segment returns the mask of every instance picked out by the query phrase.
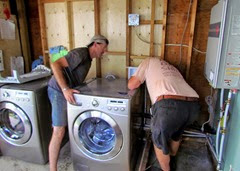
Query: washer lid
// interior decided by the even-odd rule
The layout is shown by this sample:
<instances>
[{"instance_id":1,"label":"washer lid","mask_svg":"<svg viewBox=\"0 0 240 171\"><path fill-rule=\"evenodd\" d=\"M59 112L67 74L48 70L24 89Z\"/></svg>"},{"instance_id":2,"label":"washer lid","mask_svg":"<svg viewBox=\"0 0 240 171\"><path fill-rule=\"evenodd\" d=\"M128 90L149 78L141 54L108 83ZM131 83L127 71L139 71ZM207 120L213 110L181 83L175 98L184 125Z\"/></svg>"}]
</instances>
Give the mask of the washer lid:
<instances>
[{"instance_id":1,"label":"washer lid","mask_svg":"<svg viewBox=\"0 0 240 171\"><path fill-rule=\"evenodd\" d=\"M104 78L98 78L93 81L85 85L79 86L81 87L75 87L84 95L88 95L104 97L111 97L118 98L129 99L132 97L133 93L133 91L130 91L127 86L128 83L126 79L119 79L111 80Z\"/></svg>"},{"instance_id":2,"label":"washer lid","mask_svg":"<svg viewBox=\"0 0 240 171\"><path fill-rule=\"evenodd\" d=\"M30 139L32 131L32 128L31 123L29 119L23 110L16 105L12 103L8 102L1 102L0 105L0 136L6 141L11 144L16 145L21 145L25 143Z\"/></svg>"},{"instance_id":3,"label":"washer lid","mask_svg":"<svg viewBox=\"0 0 240 171\"><path fill-rule=\"evenodd\" d=\"M121 131L119 127L115 121L108 115L104 113L97 111L87 111L85 112L80 114L73 124L73 135L76 142L81 151L86 155L91 158L95 160L107 160L112 158L118 154L122 147L123 143L123 136Z\"/></svg>"}]
</instances>

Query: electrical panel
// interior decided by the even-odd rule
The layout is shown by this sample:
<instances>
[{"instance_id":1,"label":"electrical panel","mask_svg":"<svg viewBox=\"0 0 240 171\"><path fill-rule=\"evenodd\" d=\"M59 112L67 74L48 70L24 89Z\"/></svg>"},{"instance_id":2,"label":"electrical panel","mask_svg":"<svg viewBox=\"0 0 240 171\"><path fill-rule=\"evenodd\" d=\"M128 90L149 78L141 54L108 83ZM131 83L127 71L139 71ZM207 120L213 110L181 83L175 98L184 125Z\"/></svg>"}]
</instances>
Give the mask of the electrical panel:
<instances>
[{"instance_id":1,"label":"electrical panel","mask_svg":"<svg viewBox=\"0 0 240 171\"><path fill-rule=\"evenodd\" d=\"M139 14L128 14L128 25L131 26L135 26L139 25Z\"/></svg>"},{"instance_id":2,"label":"electrical panel","mask_svg":"<svg viewBox=\"0 0 240 171\"><path fill-rule=\"evenodd\" d=\"M209 31L207 49L206 59L205 64L205 76L213 88L238 89L240 89L240 9L239 11L240 5L240 0L220 0L213 8L211 12L210 26Z\"/></svg>"}]
</instances>

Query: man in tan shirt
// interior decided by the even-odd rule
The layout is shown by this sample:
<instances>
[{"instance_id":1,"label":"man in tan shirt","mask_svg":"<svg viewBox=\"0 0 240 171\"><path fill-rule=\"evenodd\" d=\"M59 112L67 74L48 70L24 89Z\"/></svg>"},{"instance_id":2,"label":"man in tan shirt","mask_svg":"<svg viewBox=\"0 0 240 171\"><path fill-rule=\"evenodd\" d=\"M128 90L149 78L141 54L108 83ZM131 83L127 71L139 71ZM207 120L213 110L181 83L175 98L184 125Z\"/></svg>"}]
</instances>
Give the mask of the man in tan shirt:
<instances>
[{"instance_id":1,"label":"man in tan shirt","mask_svg":"<svg viewBox=\"0 0 240 171\"><path fill-rule=\"evenodd\" d=\"M180 139L185 127L193 122L197 117L199 112L198 95L186 82L180 73L176 68L165 61L153 57L149 57L144 60L139 66L136 72L130 79L128 83L128 88L132 90L137 88L146 81L146 83L152 104L152 119L151 124L152 138L156 155L161 167L165 171L170 171L170 156L175 156L178 150L180 143Z\"/></svg>"}]
</instances>

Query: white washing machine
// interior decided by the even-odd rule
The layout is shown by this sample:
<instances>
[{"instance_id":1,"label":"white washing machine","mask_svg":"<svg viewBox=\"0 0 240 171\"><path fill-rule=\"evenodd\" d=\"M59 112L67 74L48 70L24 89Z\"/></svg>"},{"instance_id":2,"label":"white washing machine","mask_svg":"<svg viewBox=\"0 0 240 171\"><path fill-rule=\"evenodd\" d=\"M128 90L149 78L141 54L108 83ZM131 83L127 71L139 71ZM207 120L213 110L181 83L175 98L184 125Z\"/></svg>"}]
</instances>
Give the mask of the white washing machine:
<instances>
[{"instance_id":1,"label":"white washing machine","mask_svg":"<svg viewBox=\"0 0 240 171\"><path fill-rule=\"evenodd\" d=\"M136 150L137 146L137 138L133 128L131 112L131 108L136 92L134 91L129 91L127 87L127 80L123 79L110 80L103 78L99 78L86 85L79 88L80 94L75 94L74 96L77 103L76 105L68 104L68 122L70 143L74 169L78 171L128 171L133 170L137 157L134 157L139 150Z\"/></svg>"},{"instance_id":2,"label":"white washing machine","mask_svg":"<svg viewBox=\"0 0 240 171\"><path fill-rule=\"evenodd\" d=\"M47 87L48 77L43 79L22 84L15 84L5 85L1 87L0 92L0 147L2 155L9 156L22 160L35 163L42 164L46 163L48 160L48 146L51 136L51 110L50 105L47 94Z\"/></svg>"},{"instance_id":3,"label":"white washing machine","mask_svg":"<svg viewBox=\"0 0 240 171\"><path fill-rule=\"evenodd\" d=\"M6 84L4 84L0 83L0 88ZM1 149L0 147L0 156L2 156ZM1 92L1 88L0 90ZM1 99L0 98L0 100L1 100Z\"/></svg>"}]
</instances>

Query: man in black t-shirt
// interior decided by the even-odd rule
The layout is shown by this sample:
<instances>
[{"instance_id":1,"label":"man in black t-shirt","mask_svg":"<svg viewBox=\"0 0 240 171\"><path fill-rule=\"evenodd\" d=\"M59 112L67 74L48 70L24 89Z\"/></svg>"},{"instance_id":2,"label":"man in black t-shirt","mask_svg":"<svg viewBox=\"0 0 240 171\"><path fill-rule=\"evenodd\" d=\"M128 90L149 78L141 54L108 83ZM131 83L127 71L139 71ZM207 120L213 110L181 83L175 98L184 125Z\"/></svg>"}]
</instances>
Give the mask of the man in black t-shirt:
<instances>
[{"instance_id":1,"label":"man in black t-shirt","mask_svg":"<svg viewBox=\"0 0 240 171\"><path fill-rule=\"evenodd\" d=\"M90 68L91 64L93 58L100 58L107 50L108 43L109 43L107 38L101 35L95 35L90 41L87 47L77 48L72 50L65 56L51 63L51 67L54 75L53 75L48 84L48 94L52 107L52 120L53 132L49 147L49 157L50 171L57 171L57 164L60 148L60 146L64 136L67 124L67 102L74 104L75 100L73 94L74 93L81 93L77 90L73 89L73 87L80 85L84 80Z\"/></svg>"}]
</instances>

